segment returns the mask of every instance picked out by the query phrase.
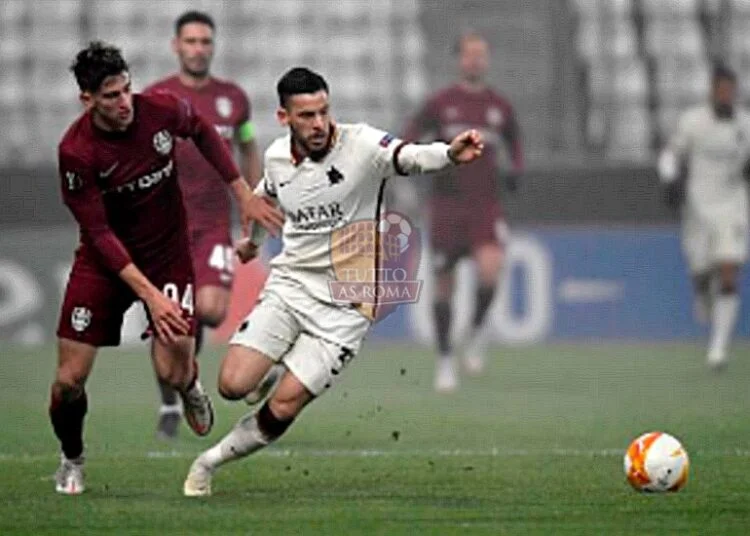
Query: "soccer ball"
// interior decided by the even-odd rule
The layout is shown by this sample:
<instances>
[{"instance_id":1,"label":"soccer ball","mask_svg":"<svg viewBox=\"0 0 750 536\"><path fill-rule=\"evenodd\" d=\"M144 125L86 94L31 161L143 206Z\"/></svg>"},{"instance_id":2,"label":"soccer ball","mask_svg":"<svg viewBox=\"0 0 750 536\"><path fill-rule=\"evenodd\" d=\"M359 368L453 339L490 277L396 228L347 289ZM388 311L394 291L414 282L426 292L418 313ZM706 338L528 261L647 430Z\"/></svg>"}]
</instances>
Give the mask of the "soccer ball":
<instances>
[{"instance_id":1,"label":"soccer ball","mask_svg":"<svg viewBox=\"0 0 750 536\"><path fill-rule=\"evenodd\" d=\"M680 442L671 435L660 432L649 432L640 436L633 441L628 448L624 458L624 470L628 481L635 490L646 492L658 492L677 491L686 485L689 469L689 459L686 451Z\"/></svg>"},{"instance_id":2,"label":"soccer ball","mask_svg":"<svg viewBox=\"0 0 750 536\"><path fill-rule=\"evenodd\" d=\"M382 235L394 235L398 241L399 253L402 254L409 248L409 238L412 232L412 226L406 218L400 214L395 212L389 212L379 221L379 230Z\"/></svg>"}]
</instances>

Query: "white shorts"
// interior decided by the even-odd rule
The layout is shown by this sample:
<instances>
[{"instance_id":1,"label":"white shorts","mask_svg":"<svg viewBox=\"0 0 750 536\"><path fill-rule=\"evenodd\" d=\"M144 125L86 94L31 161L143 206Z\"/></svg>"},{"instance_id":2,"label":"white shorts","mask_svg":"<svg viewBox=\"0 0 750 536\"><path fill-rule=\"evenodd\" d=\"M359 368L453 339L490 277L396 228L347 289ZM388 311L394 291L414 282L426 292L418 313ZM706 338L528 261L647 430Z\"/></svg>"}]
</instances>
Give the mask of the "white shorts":
<instances>
[{"instance_id":1,"label":"white shorts","mask_svg":"<svg viewBox=\"0 0 750 536\"><path fill-rule=\"evenodd\" d=\"M272 277L268 281L256 306L243 322L230 341L230 345L240 345L257 350L277 363L282 362L287 368L313 395L318 396L331 387L349 361L357 354L372 323L353 308L326 303L314 298L294 282Z\"/></svg>"},{"instance_id":2,"label":"white shorts","mask_svg":"<svg viewBox=\"0 0 750 536\"><path fill-rule=\"evenodd\" d=\"M693 217L686 217L683 224L682 235L682 246L691 273L701 273L714 268L719 264L727 262L729 263L744 264L748 255L748 236L750 232L748 227L747 218L743 215L728 214L724 216L712 219Z\"/></svg>"}]
</instances>

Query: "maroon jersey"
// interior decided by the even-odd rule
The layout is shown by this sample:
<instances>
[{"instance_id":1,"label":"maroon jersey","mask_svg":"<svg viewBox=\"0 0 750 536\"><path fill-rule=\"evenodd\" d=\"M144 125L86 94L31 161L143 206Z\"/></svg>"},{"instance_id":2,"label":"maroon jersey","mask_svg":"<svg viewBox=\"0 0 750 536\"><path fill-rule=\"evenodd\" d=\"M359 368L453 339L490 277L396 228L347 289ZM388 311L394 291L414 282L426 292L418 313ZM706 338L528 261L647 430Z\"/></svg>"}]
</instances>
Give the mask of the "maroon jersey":
<instances>
[{"instance_id":1,"label":"maroon jersey","mask_svg":"<svg viewBox=\"0 0 750 536\"><path fill-rule=\"evenodd\" d=\"M226 189L221 186L221 178L213 167L204 157L194 143L189 140L177 142L176 156L180 174L180 182L191 228L214 228L218 221L225 221L228 226L230 205ZM157 82L146 89L145 93L162 90L169 91L189 102L195 110L213 125L225 141L231 153L233 141L243 127L250 120L251 112L249 100L243 90L233 83L213 78L204 86L198 89L185 86L175 75Z\"/></svg>"},{"instance_id":2,"label":"maroon jersey","mask_svg":"<svg viewBox=\"0 0 750 536\"><path fill-rule=\"evenodd\" d=\"M523 159L519 131L512 107L507 100L488 88L478 92L469 91L460 84L456 84L440 91L431 97L408 126L404 138L408 140L417 140L426 134L447 142L467 129L475 129L481 132L484 138L485 147L483 156L473 163L457 167L434 180L433 194L456 196L471 200L496 199L498 195L498 174L501 169L511 169L517 172L523 171Z\"/></svg>"},{"instance_id":3,"label":"maroon jersey","mask_svg":"<svg viewBox=\"0 0 750 536\"><path fill-rule=\"evenodd\" d=\"M172 95L164 93L147 96L134 94L134 120L124 132L108 132L95 127L90 113L85 113L70 126L59 145L59 166L64 201L80 225L80 246L76 255L117 273L131 261L148 273L154 273L178 259L182 259L188 247L186 216L177 179L178 169L175 163L174 140L178 137L191 138L225 181L231 181L240 175L225 146L213 127L184 102Z\"/></svg>"}]
</instances>

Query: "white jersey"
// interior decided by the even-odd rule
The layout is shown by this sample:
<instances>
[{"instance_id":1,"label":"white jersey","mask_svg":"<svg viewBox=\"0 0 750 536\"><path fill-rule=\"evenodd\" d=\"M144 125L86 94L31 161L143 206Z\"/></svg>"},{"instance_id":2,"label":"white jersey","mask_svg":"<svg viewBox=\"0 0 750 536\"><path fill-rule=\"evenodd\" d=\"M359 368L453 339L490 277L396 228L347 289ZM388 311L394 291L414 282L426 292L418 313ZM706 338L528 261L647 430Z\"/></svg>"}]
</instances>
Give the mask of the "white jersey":
<instances>
[{"instance_id":1,"label":"white jersey","mask_svg":"<svg viewBox=\"0 0 750 536\"><path fill-rule=\"evenodd\" d=\"M399 147L410 147L386 132L364 124L338 124L335 129L330 152L318 162L307 158L297 163L292 154L291 139L289 135L276 139L265 152L264 176L255 190L276 199L285 216L282 252L271 261L271 278L283 278L297 283L318 300L333 303L328 283L335 280L332 253L332 232L357 221L378 221L382 213L386 180L397 173L419 171L419 166L411 165L405 170L396 169L394 154ZM450 164L445 152L446 144L433 148L430 164L438 163L438 168ZM441 150L440 157L435 159L436 148ZM421 155L429 152L421 149Z\"/></svg>"},{"instance_id":2,"label":"white jersey","mask_svg":"<svg viewBox=\"0 0 750 536\"><path fill-rule=\"evenodd\" d=\"M733 118L726 120L718 119L711 105L702 105L689 110L682 115L676 132L670 143L670 148L678 159L685 158L688 164L688 178L686 186L686 200L685 209L687 217L714 218L730 213L748 215L748 198L747 185L742 175L742 169L750 154L750 116L745 110L737 109Z\"/></svg>"}]
</instances>

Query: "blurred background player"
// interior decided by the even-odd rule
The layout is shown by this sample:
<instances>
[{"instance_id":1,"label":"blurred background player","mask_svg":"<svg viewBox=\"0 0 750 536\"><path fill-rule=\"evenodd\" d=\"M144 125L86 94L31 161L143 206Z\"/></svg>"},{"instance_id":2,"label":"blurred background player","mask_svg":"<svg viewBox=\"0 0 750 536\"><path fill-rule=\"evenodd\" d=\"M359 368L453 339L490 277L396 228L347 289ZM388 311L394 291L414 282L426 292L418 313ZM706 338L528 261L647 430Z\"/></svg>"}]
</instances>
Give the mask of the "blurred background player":
<instances>
[{"instance_id":1,"label":"blurred background player","mask_svg":"<svg viewBox=\"0 0 750 536\"><path fill-rule=\"evenodd\" d=\"M480 374L484 367L485 341L481 328L493 299L503 262L507 231L499 200L499 178L502 166L508 191L515 191L518 174L523 171L523 156L518 125L511 104L487 85L485 80L490 58L488 42L481 36L472 32L462 36L457 44L458 63L461 77L459 82L439 91L430 98L406 128L405 139L415 140L427 135L443 140L450 140L458 133L469 128L478 129L483 135L486 148L482 158L472 164L447 172L451 175L434 181L430 210L430 233L435 277L434 326L439 352L435 378L435 389L441 392L454 391L458 385L458 370L451 338L451 304L454 288L454 271L459 260L469 256L474 260L478 274L478 281L472 327L463 349L465 369L472 374ZM504 152L510 154L511 167L504 164Z\"/></svg>"},{"instance_id":2,"label":"blurred background player","mask_svg":"<svg viewBox=\"0 0 750 536\"><path fill-rule=\"evenodd\" d=\"M695 296L694 311L698 322L711 324L707 361L709 367L718 368L725 364L740 305L737 285L740 267L748 257L748 217L747 164L750 153L750 115L736 105L737 91L736 76L729 68L719 65L714 68L711 90L711 102L689 109L681 116L677 129L658 160L658 171L670 204L681 209L683 249L692 278Z\"/></svg>"},{"instance_id":3,"label":"blurred background player","mask_svg":"<svg viewBox=\"0 0 750 536\"><path fill-rule=\"evenodd\" d=\"M208 434L214 421L212 404L200 384L194 362L193 270L188 246L187 223L174 161L174 138L190 137L235 193L240 205L242 222L245 226L251 217L282 218L275 209L253 197L215 129L184 102L171 95L133 95L128 65L117 48L96 42L77 54L73 69L86 111L67 129L59 145L59 170L63 199L80 226L80 240L63 299L57 333L59 338L57 374L51 389L50 419L61 446L61 463L56 476L56 492L79 495L83 490L83 424L87 409L85 384L100 346L119 346L124 312L137 300L144 302L155 337L152 356L158 377L180 392L188 424L199 435Z\"/></svg>"},{"instance_id":4,"label":"blurred background player","mask_svg":"<svg viewBox=\"0 0 750 536\"><path fill-rule=\"evenodd\" d=\"M221 184L221 177L190 140L177 141L176 156L184 202L188 216L189 233L195 273L196 295L195 300L197 325L196 332L196 356L202 347L203 326L215 328L224 320L228 307L233 276L234 255L231 238L231 218L230 203L226 190ZM172 48L179 61L180 72L154 83L145 92L169 91L189 102L197 112L214 125L230 150L236 145L240 155L240 169L252 186L260 179L260 158L255 140L249 98L237 84L211 76L210 70L215 41L215 23L207 13L189 10L176 20ZM176 392L167 384L160 382L161 405L157 430L160 437L173 438L177 434L181 410Z\"/></svg>"}]
</instances>

